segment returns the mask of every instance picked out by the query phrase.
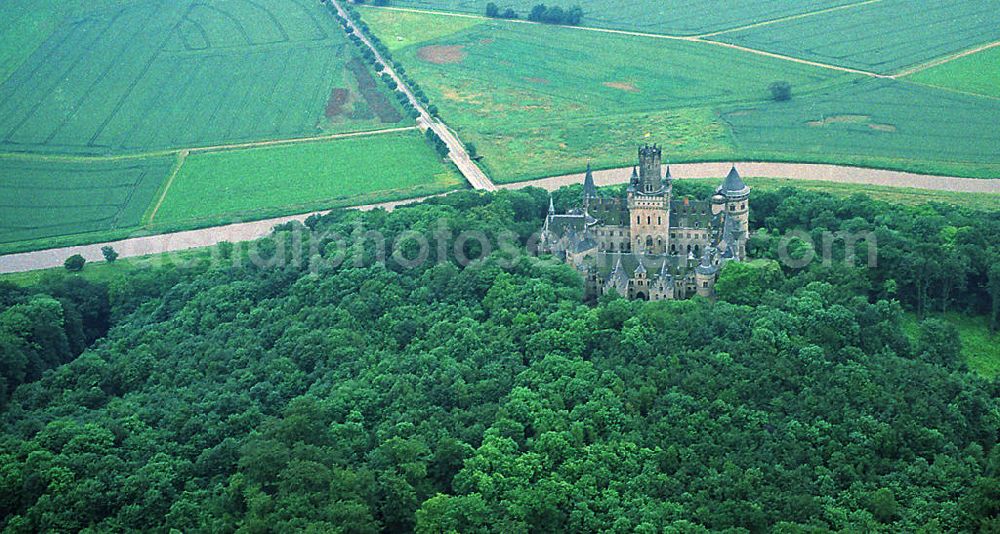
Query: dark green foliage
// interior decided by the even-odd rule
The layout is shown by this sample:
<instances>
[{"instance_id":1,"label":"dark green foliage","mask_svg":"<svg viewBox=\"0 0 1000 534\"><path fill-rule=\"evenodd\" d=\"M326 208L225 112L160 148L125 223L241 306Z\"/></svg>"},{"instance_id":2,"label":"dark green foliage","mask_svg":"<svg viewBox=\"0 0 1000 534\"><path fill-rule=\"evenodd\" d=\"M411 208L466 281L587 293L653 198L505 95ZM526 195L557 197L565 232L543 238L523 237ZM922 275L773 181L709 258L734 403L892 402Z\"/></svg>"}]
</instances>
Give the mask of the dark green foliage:
<instances>
[{"instance_id":1,"label":"dark green foliage","mask_svg":"<svg viewBox=\"0 0 1000 534\"><path fill-rule=\"evenodd\" d=\"M773 100L778 102L789 101L792 97L792 87L790 83L786 81L779 81L771 84L769 87Z\"/></svg>"},{"instance_id":2,"label":"dark green foliage","mask_svg":"<svg viewBox=\"0 0 1000 534\"><path fill-rule=\"evenodd\" d=\"M529 15L528 19L535 22L541 22L549 24L574 25L579 25L582 21L584 13L581 7L577 6L567 9L557 6L553 6L549 7L544 4L539 4L534 6Z\"/></svg>"},{"instance_id":3,"label":"dark green foliage","mask_svg":"<svg viewBox=\"0 0 1000 534\"><path fill-rule=\"evenodd\" d=\"M64 266L67 271L73 272L77 272L82 271L86 263L86 259L82 255L78 254L74 254L66 259L64 262Z\"/></svg>"},{"instance_id":4,"label":"dark green foliage","mask_svg":"<svg viewBox=\"0 0 1000 534\"><path fill-rule=\"evenodd\" d=\"M102 255L108 263L112 263L118 259L119 253L111 246L103 246L101 249Z\"/></svg>"},{"instance_id":5,"label":"dark green foliage","mask_svg":"<svg viewBox=\"0 0 1000 534\"><path fill-rule=\"evenodd\" d=\"M559 262L499 250L465 268L454 263L454 237L443 240L445 255L412 269L372 262L371 242L354 248L370 261L329 264L337 248L327 231L350 237L359 226L382 232L391 244L408 229L429 235L441 228L514 233L516 251L536 231L549 203L546 191L532 189L488 195L465 191L392 212L339 212L309 220L307 242L322 251L308 261L277 268L222 266L118 298L143 301L84 355L17 389L0 420L0 507L10 530L210 532L265 531L566 532L570 531L913 532L931 524L944 532L995 528L1000 480L997 383L990 384L952 365L958 344L942 326L928 321L914 346L900 332L901 304L881 296L887 272L821 266L752 278L772 285L754 289L746 304L700 301L648 303L609 298L585 306L581 277ZM956 247L996 222L986 214L918 208L892 208L857 197L849 206L826 196L787 192L760 196L757 224L770 230L760 247L766 257L776 231L824 225L871 225L894 236L883 247L940 234L940 226L957 225ZM55 311L57 300L11 289L0 291L0 304ZM292 258L293 224L259 245ZM557 206L579 198L578 186L555 193ZM986 304L983 287L970 283L965 294Z\"/></svg>"}]
</instances>

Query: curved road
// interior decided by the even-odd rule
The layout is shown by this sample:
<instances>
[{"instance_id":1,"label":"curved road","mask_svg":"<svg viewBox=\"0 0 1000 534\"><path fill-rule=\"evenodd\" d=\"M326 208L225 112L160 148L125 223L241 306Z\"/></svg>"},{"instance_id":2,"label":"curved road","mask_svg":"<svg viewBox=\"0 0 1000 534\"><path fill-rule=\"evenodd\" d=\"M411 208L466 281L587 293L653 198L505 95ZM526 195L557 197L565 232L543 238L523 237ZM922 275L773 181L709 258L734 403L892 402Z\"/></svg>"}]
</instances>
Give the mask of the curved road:
<instances>
[{"instance_id":1,"label":"curved road","mask_svg":"<svg viewBox=\"0 0 1000 534\"><path fill-rule=\"evenodd\" d=\"M134 257L211 246L223 241L235 242L252 240L268 235L274 226L291 221L304 221L311 213L167 234L141 235L114 242L52 249L0 256L0 273L19 272L60 266L67 257L74 254L81 254L89 261L102 261L101 247L107 245L114 247L122 257ZM930 176L901 172L830 165L746 162L735 164L745 177L772 177L816 181L900 187L960 192L1000 194L1000 179L977 179ZM671 169L675 178L720 178L729 171L729 163L696 163L692 164L673 164ZM582 182L583 174L572 174L519 183L502 185L502 189L517 189L530 186L553 190L563 186ZM594 172L595 182L601 186L626 183L631 173L631 167ZM428 196L401 201L360 206L355 209L368 210L379 208L391 210L397 206L423 201Z\"/></svg>"}]
</instances>

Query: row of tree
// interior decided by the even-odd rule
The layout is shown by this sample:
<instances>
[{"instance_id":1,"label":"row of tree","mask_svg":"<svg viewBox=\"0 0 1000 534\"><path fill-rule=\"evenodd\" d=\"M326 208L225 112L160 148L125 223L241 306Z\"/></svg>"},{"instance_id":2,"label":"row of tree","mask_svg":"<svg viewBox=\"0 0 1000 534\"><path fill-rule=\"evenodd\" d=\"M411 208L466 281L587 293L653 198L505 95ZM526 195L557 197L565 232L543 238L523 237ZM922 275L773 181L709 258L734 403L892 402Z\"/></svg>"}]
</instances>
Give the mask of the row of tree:
<instances>
[{"instance_id":1,"label":"row of tree","mask_svg":"<svg viewBox=\"0 0 1000 534\"><path fill-rule=\"evenodd\" d=\"M550 202L546 191L462 192L391 212L339 212L307 220L304 239L297 224L284 225L257 248L286 257L282 269L243 262L187 274L155 270L125 274L109 288L112 330L82 355L17 388L0 418L0 527L12 531L321 531L386 532L671 531L890 532L995 530L1000 524L999 385L963 371L956 331L940 321L925 320L913 340L900 331L905 306L917 305L912 281L892 266L914 243L950 243L958 250L995 235L997 215L944 206L898 207L856 196L849 201L790 190L754 193L753 224L768 231L754 245L767 258L770 238L793 229L868 227L888 237L878 243L887 266L867 270L842 263L790 269L766 260L723 270L719 301L633 302L611 297L586 306L581 277L563 262L498 248L466 267L456 254L478 255L477 243L460 239L463 231L513 235L523 245L538 228ZM379 231L392 244L414 230L433 242L431 260L414 266L378 261L378 248L366 231ZM973 281L976 259L961 297L970 312L985 307L989 298ZM579 203L579 186L554 195L560 209ZM293 261L298 241L319 252L304 261ZM26 292L11 307L31 302L41 289Z\"/></svg>"},{"instance_id":2,"label":"row of tree","mask_svg":"<svg viewBox=\"0 0 1000 534\"><path fill-rule=\"evenodd\" d=\"M533 7L528 16L528 20L535 22L540 22L549 24L572 25L578 25L582 22L584 15L583 9L579 5L568 8L564 8L557 6L547 6L544 4L538 4ZM502 9L494 2L491 2L486 5L485 12L486 16L493 18L514 19L518 19L519 15L513 8L509 7Z\"/></svg>"}]
</instances>

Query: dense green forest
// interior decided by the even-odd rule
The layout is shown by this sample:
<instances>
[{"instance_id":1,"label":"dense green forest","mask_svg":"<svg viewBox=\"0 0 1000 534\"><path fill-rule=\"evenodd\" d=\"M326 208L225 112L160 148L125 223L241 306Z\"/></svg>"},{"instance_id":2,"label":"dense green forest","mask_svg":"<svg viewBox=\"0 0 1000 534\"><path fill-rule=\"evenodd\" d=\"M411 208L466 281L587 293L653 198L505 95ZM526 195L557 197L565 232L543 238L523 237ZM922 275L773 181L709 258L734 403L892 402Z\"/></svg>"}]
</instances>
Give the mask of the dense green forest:
<instances>
[{"instance_id":1,"label":"dense green forest","mask_svg":"<svg viewBox=\"0 0 1000 534\"><path fill-rule=\"evenodd\" d=\"M966 371L955 329L934 317L923 320L914 341L900 331L904 310L996 314L1000 288L995 236L1000 234L1000 215L941 205L901 208L858 196L844 199L790 189L754 194L755 263L727 265L718 286L720 300L646 303L611 298L585 304L580 276L559 262L504 247L465 267L454 261L453 240L445 243L446 258L408 268L392 260L382 263L365 231L380 231L390 243L405 232L481 230L501 241L506 231L528 245L548 206L547 192L530 190L492 194L460 193L391 212L338 212L308 221L306 236L293 224L258 244L258 252L285 257L281 267L255 267L227 248L223 264L184 271L165 268L131 273L107 285L56 278L32 288L0 287L0 346L5 384L0 429L0 523L6 531L289 532L503 531L772 532L996 532L1000 527L1000 384ZM813 262L798 270L778 264L782 234L792 230L873 232L878 244L878 265ZM556 193L559 209L577 202L579 187ZM341 248L333 233L347 237L348 260L333 261ZM465 242L465 252L475 258L479 244ZM303 240L313 253L295 254ZM701 193L681 182L680 192Z\"/></svg>"}]
</instances>

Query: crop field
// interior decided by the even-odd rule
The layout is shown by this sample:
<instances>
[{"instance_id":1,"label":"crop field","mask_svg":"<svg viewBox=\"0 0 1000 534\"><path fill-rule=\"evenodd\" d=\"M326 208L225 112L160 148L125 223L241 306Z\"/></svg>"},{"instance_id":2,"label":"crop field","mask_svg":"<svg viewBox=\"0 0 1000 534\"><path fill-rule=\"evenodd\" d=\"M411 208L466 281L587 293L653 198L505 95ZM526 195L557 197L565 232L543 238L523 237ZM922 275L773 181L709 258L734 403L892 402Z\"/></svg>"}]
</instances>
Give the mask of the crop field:
<instances>
[{"instance_id":1,"label":"crop field","mask_svg":"<svg viewBox=\"0 0 1000 534\"><path fill-rule=\"evenodd\" d=\"M590 0L585 2L546 3L566 7L581 5L585 11L584 26L675 35L695 35L728 29L854 3L859 0L730 0L726 2L706 2L702 0L662 0L655 2L646 2L638 0ZM449 11L482 15L489 0L394 0L393 6L421 9ZM513 8L522 18L526 18L533 6L540 2L533 0L512 0L504 2L494 0L500 9Z\"/></svg>"},{"instance_id":2,"label":"crop field","mask_svg":"<svg viewBox=\"0 0 1000 534\"><path fill-rule=\"evenodd\" d=\"M363 100L385 100L385 107L394 107L384 96L348 67L351 50L342 32L322 6L300 0L280 0L269 3L267 9L246 0L221 0L210 5L191 0L177 1L158 0L97 12L82 18L64 21L42 45L0 86L0 151L94 154L143 151L317 135L325 131L361 131L399 123L403 116L397 112L376 116L369 101L358 114L348 105L344 113L324 114L332 95L339 89L343 105Z\"/></svg>"},{"instance_id":3,"label":"crop field","mask_svg":"<svg viewBox=\"0 0 1000 534\"><path fill-rule=\"evenodd\" d=\"M768 85L779 78L791 81L803 91L815 91L836 81L842 74L701 43L642 38L486 20L452 34L421 42L397 51L395 55L441 109L443 118L467 141L475 143L492 178L505 183L581 169L589 160L599 166L619 165L634 152L634 145L648 138L666 144L673 154L705 158L728 157L730 144L727 127L711 107L768 99ZM419 25L432 26L439 16L383 10L364 10L364 18L379 35L387 24L400 24L399 18L424 20Z\"/></svg>"},{"instance_id":4,"label":"crop field","mask_svg":"<svg viewBox=\"0 0 1000 534\"><path fill-rule=\"evenodd\" d=\"M915 2L911 0L884 0L877 2L719 35L713 39L805 59L884 74L893 74L905 68L921 64L940 57L1000 39L1000 6L994 0L940 0L932 2Z\"/></svg>"},{"instance_id":5,"label":"crop field","mask_svg":"<svg viewBox=\"0 0 1000 534\"><path fill-rule=\"evenodd\" d=\"M269 147L194 154L188 157L169 189L164 202L154 216L153 227L171 227L210 224L307 212L313 210L394 200L444 192L461 187L463 182L460 175L446 167L418 130Z\"/></svg>"},{"instance_id":6,"label":"crop field","mask_svg":"<svg viewBox=\"0 0 1000 534\"><path fill-rule=\"evenodd\" d=\"M443 118L484 156L482 164L496 181L507 182L579 171L590 161L599 168L632 164L634 145L649 141L664 143L673 161L756 159L841 163L970 176L1000 175L1000 108L995 101L892 80L879 80L702 43L602 33L498 21L482 21L448 35L433 37L398 50L395 55L441 109ZM377 34L386 31L385 41L393 40L391 28L404 24L430 27L442 16L366 8L362 14ZM767 86L778 79L791 82L795 96L791 102L773 103Z\"/></svg>"},{"instance_id":7,"label":"crop field","mask_svg":"<svg viewBox=\"0 0 1000 534\"><path fill-rule=\"evenodd\" d=\"M853 163L895 168L903 168L935 174L962 174L987 177L1000 175L1000 109L995 100L943 91L918 85L890 80L864 79L832 86L809 96L782 103L766 102L750 107L736 107L722 113L723 119L730 124L738 153L753 159Z\"/></svg>"},{"instance_id":8,"label":"crop field","mask_svg":"<svg viewBox=\"0 0 1000 534\"><path fill-rule=\"evenodd\" d=\"M0 160L0 250L3 244L68 234L83 234L91 232L105 232L136 227L172 165L172 158L143 158L111 161L34 161L11 159Z\"/></svg>"},{"instance_id":9,"label":"crop field","mask_svg":"<svg viewBox=\"0 0 1000 534\"><path fill-rule=\"evenodd\" d=\"M417 155L426 172L442 180L431 186L425 174L402 178L402 185L371 179L361 188L347 184L339 194L327 189L286 203L281 180L266 181L266 164L252 174L232 149L297 139L326 139L332 134L376 131L412 125L390 92L355 55L354 48L325 5L312 0L148 0L3 0L3 17L0 21L0 220L0 253L122 237L139 228L165 230L166 224L152 228L144 217L162 204L170 228L192 227L212 218L232 217L227 204L212 196L211 186L199 194L203 209L190 218L183 217L185 202L158 195L182 153L194 149L190 170L179 171L181 195L189 176L245 176L261 204L240 207L246 215L274 213L301 205L326 207L326 201L340 206L346 199L395 199L406 192L441 191L447 174L449 188L459 184L428 146L417 152L412 140L387 135L378 154L398 148ZM319 180L315 168L335 174L358 170L357 162L343 157L318 164L306 154L303 163L280 167L287 182L304 187L306 180ZM249 154L301 155L292 150L245 151ZM235 169L201 167L203 160L237 165ZM215 158L208 152L224 150L227 156Z\"/></svg>"},{"instance_id":10,"label":"crop field","mask_svg":"<svg viewBox=\"0 0 1000 534\"><path fill-rule=\"evenodd\" d=\"M911 75L907 79L914 82L948 89L1000 98L1000 47L997 47L966 56L955 60Z\"/></svg>"}]
</instances>

